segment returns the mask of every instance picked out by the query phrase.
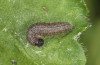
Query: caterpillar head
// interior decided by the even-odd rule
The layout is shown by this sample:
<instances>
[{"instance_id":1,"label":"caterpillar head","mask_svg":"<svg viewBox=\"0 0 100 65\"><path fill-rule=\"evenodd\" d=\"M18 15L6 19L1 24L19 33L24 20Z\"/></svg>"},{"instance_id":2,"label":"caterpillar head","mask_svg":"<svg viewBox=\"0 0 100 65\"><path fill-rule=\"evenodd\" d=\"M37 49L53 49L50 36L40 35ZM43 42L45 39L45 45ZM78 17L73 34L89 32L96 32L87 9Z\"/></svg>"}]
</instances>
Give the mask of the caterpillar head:
<instances>
[{"instance_id":1,"label":"caterpillar head","mask_svg":"<svg viewBox=\"0 0 100 65\"><path fill-rule=\"evenodd\" d=\"M40 47L41 46L44 44L44 40L40 38L37 38L35 41L35 45Z\"/></svg>"}]
</instances>

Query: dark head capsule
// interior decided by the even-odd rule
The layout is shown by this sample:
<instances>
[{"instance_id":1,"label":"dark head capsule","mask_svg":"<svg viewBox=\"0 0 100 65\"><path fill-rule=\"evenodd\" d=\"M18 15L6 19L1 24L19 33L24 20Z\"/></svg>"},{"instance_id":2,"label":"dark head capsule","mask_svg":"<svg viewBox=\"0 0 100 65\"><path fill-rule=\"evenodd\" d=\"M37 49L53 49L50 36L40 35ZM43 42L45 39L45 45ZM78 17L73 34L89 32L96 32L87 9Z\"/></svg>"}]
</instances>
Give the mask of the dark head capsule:
<instances>
[{"instance_id":1,"label":"dark head capsule","mask_svg":"<svg viewBox=\"0 0 100 65\"><path fill-rule=\"evenodd\" d=\"M42 39L37 39L35 45L38 46L42 46L44 44L44 40Z\"/></svg>"}]
</instances>

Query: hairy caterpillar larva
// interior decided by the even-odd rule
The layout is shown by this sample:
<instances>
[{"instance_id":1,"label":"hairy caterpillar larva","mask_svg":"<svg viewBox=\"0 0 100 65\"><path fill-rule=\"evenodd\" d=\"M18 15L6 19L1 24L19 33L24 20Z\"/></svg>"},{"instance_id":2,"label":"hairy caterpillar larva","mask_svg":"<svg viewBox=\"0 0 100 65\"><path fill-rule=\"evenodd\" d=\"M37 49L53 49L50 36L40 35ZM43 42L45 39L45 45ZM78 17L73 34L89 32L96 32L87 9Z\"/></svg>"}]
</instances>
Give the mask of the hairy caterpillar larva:
<instances>
[{"instance_id":1,"label":"hairy caterpillar larva","mask_svg":"<svg viewBox=\"0 0 100 65\"><path fill-rule=\"evenodd\" d=\"M55 22L53 23L36 23L34 24L29 27L26 35L28 40L30 43L38 46L42 46L44 43L44 41L41 37L41 36L52 35L60 33L66 32L72 29L72 26L67 22Z\"/></svg>"}]
</instances>

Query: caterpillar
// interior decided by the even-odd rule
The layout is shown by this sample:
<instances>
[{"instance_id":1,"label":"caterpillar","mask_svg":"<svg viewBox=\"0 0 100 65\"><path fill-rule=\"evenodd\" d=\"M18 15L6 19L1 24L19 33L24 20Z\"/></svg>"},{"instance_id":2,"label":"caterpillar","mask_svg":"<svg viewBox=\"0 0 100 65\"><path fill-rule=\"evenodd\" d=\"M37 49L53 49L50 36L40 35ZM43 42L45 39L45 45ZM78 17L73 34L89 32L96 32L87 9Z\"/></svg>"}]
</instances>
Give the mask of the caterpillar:
<instances>
[{"instance_id":1,"label":"caterpillar","mask_svg":"<svg viewBox=\"0 0 100 65\"><path fill-rule=\"evenodd\" d=\"M71 24L70 24L67 22L56 22L50 23L46 23L42 22L44 23L35 23L31 25L28 29L26 33L27 41L28 39L29 43L33 44L31 45L42 46L44 43L44 39L43 41L42 36L53 35L60 33L67 32L71 30L72 28Z\"/></svg>"}]
</instances>

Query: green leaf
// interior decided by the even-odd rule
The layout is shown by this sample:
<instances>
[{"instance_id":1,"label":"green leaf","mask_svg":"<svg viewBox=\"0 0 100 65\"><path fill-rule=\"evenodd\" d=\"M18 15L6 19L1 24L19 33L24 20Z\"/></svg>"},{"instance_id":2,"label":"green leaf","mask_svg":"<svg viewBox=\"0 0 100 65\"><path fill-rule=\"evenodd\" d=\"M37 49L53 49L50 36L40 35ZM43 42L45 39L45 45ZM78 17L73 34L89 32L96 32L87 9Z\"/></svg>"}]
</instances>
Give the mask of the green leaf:
<instances>
[{"instance_id":1,"label":"green leaf","mask_svg":"<svg viewBox=\"0 0 100 65\"><path fill-rule=\"evenodd\" d=\"M84 0L0 0L0 65L22 65L85 65L86 61L86 59L83 48L82 48L81 44L79 44L77 40L78 40L79 36L84 29L86 28L88 19L86 16L88 12L88 11L85 5ZM55 36L45 37L45 44L41 47L33 46L29 44L26 38L26 32L29 26L37 22L60 22L67 22L71 23L74 27L74 29L68 34L63 34ZM11 63L14 63L13 60L17 63L13 64Z\"/></svg>"}]
</instances>

